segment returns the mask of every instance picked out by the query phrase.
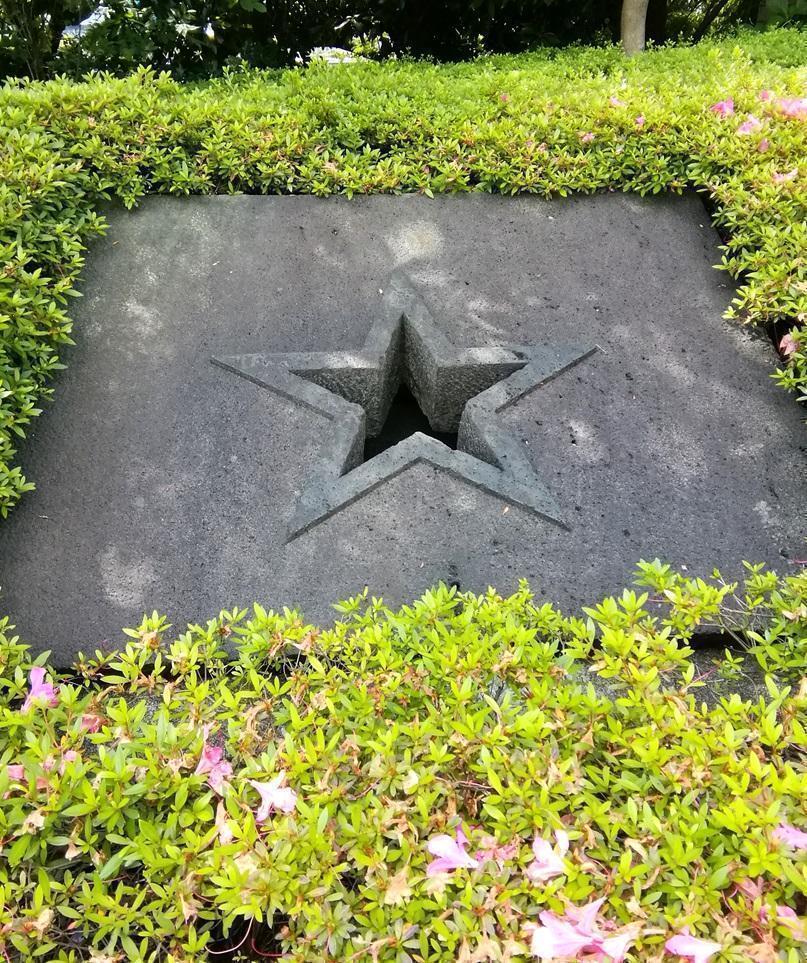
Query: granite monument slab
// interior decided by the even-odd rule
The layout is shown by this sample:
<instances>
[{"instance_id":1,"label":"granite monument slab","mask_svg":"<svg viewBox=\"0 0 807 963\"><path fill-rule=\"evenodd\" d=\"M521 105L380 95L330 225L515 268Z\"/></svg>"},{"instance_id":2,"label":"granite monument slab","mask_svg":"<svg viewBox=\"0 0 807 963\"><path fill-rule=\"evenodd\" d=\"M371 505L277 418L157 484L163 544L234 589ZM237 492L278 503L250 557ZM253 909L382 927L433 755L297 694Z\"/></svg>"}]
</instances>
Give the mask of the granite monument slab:
<instances>
[{"instance_id":1,"label":"granite monument slab","mask_svg":"<svg viewBox=\"0 0 807 963\"><path fill-rule=\"evenodd\" d=\"M722 318L734 292L728 276L716 270L718 240L696 196L642 199L613 194L553 201L482 196L337 198L251 197L149 198L134 212L109 211L110 231L89 252L73 337L54 396L24 445L21 464L37 486L0 526L0 604L23 637L67 665L76 652L120 640L120 629L157 607L178 626L257 600L268 606L298 606L311 621L332 618L331 603L367 587L393 604L409 600L439 579L508 592L524 576L538 593L572 611L630 583L636 560L659 556L693 574L740 574L742 560L764 561L786 574L804 557L805 431L802 411L771 379L777 355L763 335ZM420 408L430 431L400 432L394 445L375 444L397 416L393 400L404 390Z\"/></svg>"}]
</instances>

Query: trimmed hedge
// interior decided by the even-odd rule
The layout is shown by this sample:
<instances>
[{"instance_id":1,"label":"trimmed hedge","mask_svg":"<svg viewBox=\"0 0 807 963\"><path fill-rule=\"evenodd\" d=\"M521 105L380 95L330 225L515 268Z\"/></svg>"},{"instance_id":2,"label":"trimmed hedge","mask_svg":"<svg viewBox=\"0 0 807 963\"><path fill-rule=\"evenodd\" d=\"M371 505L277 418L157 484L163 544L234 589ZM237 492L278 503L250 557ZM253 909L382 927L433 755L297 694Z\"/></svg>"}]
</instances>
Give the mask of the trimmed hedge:
<instances>
[{"instance_id":1,"label":"trimmed hedge","mask_svg":"<svg viewBox=\"0 0 807 963\"><path fill-rule=\"evenodd\" d=\"M807 574L787 579L753 568L743 588L686 579L657 562L641 565L640 579L654 595L627 592L571 618L533 600L525 584L510 598L461 594L440 586L398 612L364 596L342 603L335 626L322 632L291 612L226 612L170 641L164 618L147 617L119 653L80 659L74 675L58 677L0 622L0 949L7 959L170 961L276 957L309 963L458 961L506 961L524 957L660 961L701 940L713 944L714 961L803 961L807 929ZM713 705L707 707L688 641L695 626L718 625L742 638L768 676L765 698L714 697L714 681L746 672L735 654L710 669ZM578 949L556 954L558 930Z\"/></svg>"},{"instance_id":2,"label":"trimmed hedge","mask_svg":"<svg viewBox=\"0 0 807 963\"><path fill-rule=\"evenodd\" d=\"M612 189L646 193L696 188L714 203L716 224L728 235L721 266L742 282L730 314L760 325L780 325L789 362L778 375L784 387L802 392L807 384L807 225L805 72L807 36L796 30L778 30L690 48L666 48L629 61L615 49L581 48L439 66L407 62L368 63L263 73L230 71L223 79L188 87L144 70L122 81L95 75L85 82L9 83L0 92L0 453L0 515L5 515L30 485L15 464L17 442L49 393L47 384L71 331L67 308L83 263L83 244L104 229L96 210L101 199L115 197L132 206L144 193L336 193L482 191L554 195ZM734 112L724 116L709 108L731 98Z\"/></svg>"}]
</instances>

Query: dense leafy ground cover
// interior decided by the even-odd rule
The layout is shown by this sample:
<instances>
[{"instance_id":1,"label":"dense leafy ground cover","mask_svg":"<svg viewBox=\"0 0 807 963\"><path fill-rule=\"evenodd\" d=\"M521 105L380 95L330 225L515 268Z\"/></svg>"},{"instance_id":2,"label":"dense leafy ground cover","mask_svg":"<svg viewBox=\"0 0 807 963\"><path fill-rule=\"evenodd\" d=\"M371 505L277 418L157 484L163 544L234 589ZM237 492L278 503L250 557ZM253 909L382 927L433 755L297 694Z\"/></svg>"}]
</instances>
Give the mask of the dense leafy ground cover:
<instances>
[{"instance_id":1,"label":"dense leafy ground cover","mask_svg":"<svg viewBox=\"0 0 807 963\"><path fill-rule=\"evenodd\" d=\"M104 228L97 203L110 195L132 204L146 192L308 192L316 194L412 191L498 191L552 195L612 189L647 193L696 187L715 205L715 219L728 238L722 265L742 282L732 312L754 324L780 324L789 361L781 377L784 386L801 391L807 383L807 266L807 158L806 36L796 30L780 30L692 48L664 49L627 62L617 49L571 49L443 66L404 62L368 63L261 74L242 73L190 88L144 71L121 81L97 76L82 84L65 81L7 86L0 91L0 465L0 514L6 514L28 486L15 462L17 440L36 413L69 332L68 304L82 265L84 242Z\"/></svg>"},{"instance_id":2,"label":"dense leafy ground cover","mask_svg":"<svg viewBox=\"0 0 807 963\"><path fill-rule=\"evenodd\" d=\"M60 677L0 625L0 956L21 959L120 961L232 959L235 946L249 957L304 961L504 961L523 958L752 961L798 963L807 947L807 678L807 575L785 580L756 569L742 588L687 580L654 562L640 576L653 596L626 593L572 619L533 601L525 585L510 599L438 588L399 612L363 597L342 604L336 626L321 632L292 613L228 612L171 640L159 615L146 619L119 654L81 660L74 675ZM778 674L755 704L733 694L707 707L687 642L694 627L721 624L753 644L748 659ZM745 668L729 660L717 672L734 676Z\"/></svg>"}]
</instances>

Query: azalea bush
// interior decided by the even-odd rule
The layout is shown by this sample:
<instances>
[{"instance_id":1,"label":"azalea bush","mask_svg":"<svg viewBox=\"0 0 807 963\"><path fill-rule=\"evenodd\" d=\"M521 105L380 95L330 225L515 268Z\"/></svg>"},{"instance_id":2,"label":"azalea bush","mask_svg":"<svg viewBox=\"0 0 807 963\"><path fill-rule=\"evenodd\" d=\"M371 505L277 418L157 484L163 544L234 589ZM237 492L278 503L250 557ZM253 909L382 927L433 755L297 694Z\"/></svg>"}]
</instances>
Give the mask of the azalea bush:
<instances>
[{"instance_id":1,"label":"azalea bush","mask_svg":"<svg viewBox=\"0 0 807 963\"><path fill-rule=\"evenodd\" d=\"M175 636L156 612L133 631L120 651L80 658L72 673L59 675L0 622L0 957L9 960L171 961L280 958L297 961L500 961L520 959L799 961L807 946L807 575L784 579L756 567L741 586L687 579L657 562L641 565L642 595L629 590L571 618L534 599L525 584L509 599L439 587L397 612L364 595L340 604L336 624L325 630L306 624L297 612L231 611ZM688 643L695 628L725 629L747 644L745 659L694 661ZM790 651L752 701L732 693L738 674L760 671L785 647ZM702 677L732 676L723 696Z\"/></svg>"},{"instance_id":2,"label":"azalea bush","mask_svg":"<svg viewBox=\"0 0 807 963\"><path fill-rule=\"evenodd\" d=\"M608 189L650 193L696 188L714 209L714 220L726 239L720 267L741 282L729 314L775 331L783 356L780 383L798 393L807 386L807 179L806 35L796 30L776 30L692 48L667 48L627 61L616 48L581 48L439 66L406 62L360 63L273 72L230 71L223 79L191 87L144 69L121 81L97 74L84 82L10 83L0 90L0 457L0 515L5 515L30 486L15 461L19 440L49 394L48 383L71 332L69 305L83 264L85 243L105 229L98 205L111 197L131 206L146 193L343 193L480 191L551 196Z\"/></svg>"}]
</instances>

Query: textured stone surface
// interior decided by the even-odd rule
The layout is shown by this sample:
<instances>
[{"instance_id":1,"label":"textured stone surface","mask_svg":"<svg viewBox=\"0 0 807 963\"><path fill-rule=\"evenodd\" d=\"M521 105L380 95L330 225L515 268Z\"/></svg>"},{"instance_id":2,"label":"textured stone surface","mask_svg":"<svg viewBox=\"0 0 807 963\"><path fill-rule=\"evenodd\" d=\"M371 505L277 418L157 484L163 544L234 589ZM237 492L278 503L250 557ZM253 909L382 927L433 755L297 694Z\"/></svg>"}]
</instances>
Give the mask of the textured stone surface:
<instances>
[{"instance_id":1,"label":"textured stone surface","mask_svg":"<svg viewBox=\"0 0 807 963\"><path fill-rule=\"evenodd\" d=\"M427 463L567 529L557 505L513 434L501 423L500 413L525 395L564 374L595 353L596 347L576 345L535 348L528 346L457 347L445 338L406 277L396 272L387 283L378 320L373 324L362 351L291 353L254 353L212 359L219 367L323 414L332 423L321 456L321 470L314 472L301 495L289 528L289 539L298 537L415 463ZM420 433L374 458L360 473L357 469L367 438L379 435L403 380L416 398L432 430L458 434L458 454Z\"/></svg>"},{"instance_id":2,"label":"textured stone surface","mask_svg":"<svg viewBox=\"0 0 807 963\"><path fill-rule=\"evenodd\" d=\"M636 559L659 556L700 574L717 565L733 576L743 558L766 561L786 573L803 557L805 473L803 412L769 379L777 361L768 343L720 318L732 295L727 276L714 270L717 239L695 197L645 200L614 195L554 202L483 197L330 199L237 197L147 200L135 213L113 212L110 233L90 251L67 370L58 377L55 403L40 418L23 452L23 466L39 486L0 527L0 609L12 616L22 636L66 663L78 648L91 649L156 607L178 624L257 599L268 605L300 605L309 619L329 619L331 602L368 586L392 603L406 601L440 578L458 580L465 588L512 590L520 576L570 609L629 583ZM334 469L364 471L357 446L340 448L343 422L362 437L364 409L306 381L317 396L304 403L295 384L284 396L209 363L213 355L364 352L393 272L404 272L447 343L464 349L519 344L552 353L560 345L598 345L598 350L565 374L511 399L500 381L467 407L463 448L387 472L369 491L286 545L298 504L318 473L335 488ZM567 531L451 471L451 459L479 456L495 471L485 438L487 412L493 409L510 448L494 438L500 461L519 460L539 476L569 526Z\"/></svg>"}]
</instances>

